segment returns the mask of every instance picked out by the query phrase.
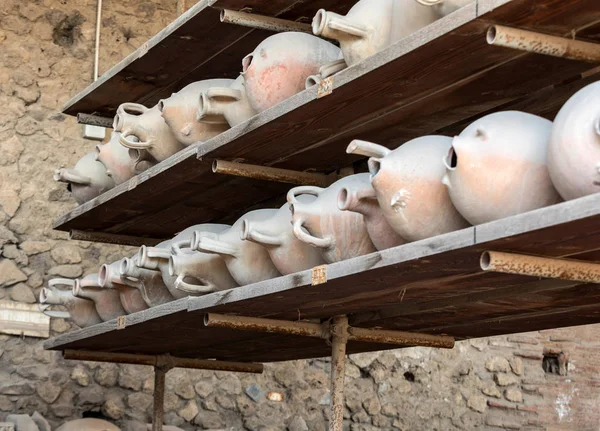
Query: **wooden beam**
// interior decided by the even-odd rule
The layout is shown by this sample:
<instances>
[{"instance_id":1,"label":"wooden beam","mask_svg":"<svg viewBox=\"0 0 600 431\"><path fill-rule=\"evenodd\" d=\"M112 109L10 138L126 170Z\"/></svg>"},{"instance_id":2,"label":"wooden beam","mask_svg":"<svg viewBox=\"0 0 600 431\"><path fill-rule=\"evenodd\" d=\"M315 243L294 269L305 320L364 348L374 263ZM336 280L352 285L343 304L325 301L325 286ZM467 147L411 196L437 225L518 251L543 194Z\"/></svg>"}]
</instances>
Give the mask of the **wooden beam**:
<instances>
[{"instance_id":1,"label":"wooden beam","mask_svg":"<svg viewBox=\"0 0 600 431\"><path fill-rule=\"evenodd\" d=\"M135 246L140 246L142 245L153 246L161 242L165 241L165 239L161 239L115 234L104 232L85 231L77 230L71 230L69 233L69 240L78 240L122 245Z\"/></svg>"}]
</instances>

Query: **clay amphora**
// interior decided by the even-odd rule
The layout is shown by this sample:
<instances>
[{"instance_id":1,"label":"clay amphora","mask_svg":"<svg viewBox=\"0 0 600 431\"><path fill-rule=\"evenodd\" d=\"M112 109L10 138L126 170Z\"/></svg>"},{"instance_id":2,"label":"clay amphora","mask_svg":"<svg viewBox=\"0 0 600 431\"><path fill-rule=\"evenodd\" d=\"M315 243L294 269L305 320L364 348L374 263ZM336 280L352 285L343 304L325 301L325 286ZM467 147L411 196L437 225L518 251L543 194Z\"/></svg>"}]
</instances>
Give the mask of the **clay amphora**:
<instances>
[{"instance_id":1,"label":"clay amphora","mask_svg":"<svg viewBox=\"0 0 600 431\"><path fill-rule=\"evenodd\" d=\"M137 285L129 280L125 277L121 277L120 271L122 259L109 264L103 264L98 273L98 278L101 288L114 289L119 292L121 303L123 307L128 314L144 310L150 308L144 299L141 291Z\"/></svg>"},{"instance_id":2,"label":"clay amphora","mask_svg":"<svg viewBox=\"0 0 600 431\"><path fill-rule=\"evenodd\" d=\"M74 168L65 168L57 169L54 174L54 180L62 182L68 183L68 189L78 204L82 204L96 197L115 186L113 179L108 174L104 165L96 160L96 153L92 152L83 156L76 164Z\"/></svg>"},{"instance_id":3,"label":"clay amphora","mask_svg":"<svg viewBox=\"0 0 600 431\"><path fill-rule=\"evenodd\" d=\"M369 180L362 182L357 182L351 186L344 187L339 191L338 198L338 208L344 211L352 211L363 215L364 221L370 238L372 242L377 250L382 250L404 244L406 241L392 229L384 215L378 203L376 193Z\"/></svg>"},{"instance_id":4,"label":"clay amphora","mask_svg":"<svg viewBox=\"0 0 600 431\"><path fill-rule=\"evenodd\" d=\"M228 274L223 274L220 270L220 264L215 262L218 256L191 250L191 241L193 232L197 230L216 233L222 232L231 226L222 224L202 224L189 227L182 231L171 240L161 243L154 247L141 246L137 256L137 265L143 268L160 271L164 284L172 296L177 299L192 295L203 295L204 286L199 283L197 289L193 288L194 284L191 279L193 270L196 278L201 278L215 285L224 284L222 280L227 280ZM202 272L210 269L210 264L215 264L214 280L211 272ZM187 259L181 256L190 254L201 254L191 259ZM176 255L180 257L172 264L170 263L171 257ZM188 290L183 290L184 286Z\"/></svg>"},{"instance_id":5,"label":"clay amphora","mask_svg":"<svg viewBox=\"0 0 600 431\"><path fill-rule=\"evenodd\" d=\"M325 261L331 263L367 254L376 251L374 246L370 239L362 214L354 212L340 210L338 206L338 195L341 189L346 187L353 188L369 182L369 175L365 173L344 177L326 188L311 186L302 186L291 189L286 196L292 212L293 230L296 237L300 240L319 249ZM316 196L318 198L310 202L301 202L298 197L305 194Z\"/></svg>"},{"instance_id":6,"label":"clay amphora","mask_svg":"<svg viewBox=\"0 0 600 431\"><path fill-rule=\"evenodd\" d=\"M157 270L149 270L141 267L138 264L139 255L129 258L125 258L121 260L119 271L122 279L126 279L129 285L133 286L139 289L146 304L151 307L163 304L174 300L175 299L171 294L163 281L161 272Z\"/></svg>"},{"instance_id":7,"label":"clay amphora","mask_svg":"<svg viewBox=\"0 0 600 431\"><path fill-rule=\"evenodd\" d=\"M320 9L312 20L312 30L315 35L338 40L345 60L349 67L376 53L404 37L429 24L438 18L436 11L413 0L361 0L350 9L346 16Z\"/></svg>"},{"instance_id":8,"label":"clay amphora","mask_svg":"<svg viewBox=\"0 0 600 431\"><path fill-rule=\"evenodd\" d=\"M200 99L202 94L212 87L229 87L234 81L230 79L211 79L196 82L189 84L178 92L173 94L168 98L159 101L158 107L165 121L178 141L187 146L200 141L206 141L229 128L227 122L222 118L217 118L212 121L198 122L196 116Z\"/></svg>"},{"instance_id":9,"label":"clay amphora","mask_svg":"<svg viewBox=\"0 0 600 431\"><path fill-rule=\"evenodd\" d=\"M262 220L252 221L242 218L242 239L262 245L268 252L270 257L278 271L285 275L312 268L325 263L319 250L297 239L294 235L291 222L292 216L289 206L286 202L271 218ZM300 195L296 199L302 203L310 203L317 198L310 195Z\"/></svg>"},{"instance_id":10,"label":"clay amphora","mask_svg":"<svg viewBox=\"0 0 600 431\"><path fill-rule=\"evenodd\" d=\"M595 82L578 91L564 104L554 121L548 146L547 162L549 173L555 187L563 198L568 200L599 192L600 186L600 82Z\"/></svg>"},{"instance_id":11,"label":"clay amphora","mask_svg":"<svg viewBox=\"0 0 600 431\"><path fill-rule=\"evenodd\" d=\"M344 59L340 59L324 65L320 67L316 75L311 75L306 79L305 84L305 88L309 88L320 83L323 80L348 67Z\"/></svg>"},{"instance_id":12,"label":"clay amphora","mask_svg":"<svg viewBox=\"0 0 600 431\"><path fill-rule=\"evenodd\" d=\"M161 162L176 153L184 147L177 139L163 118L158 106L148 108L140 104L128 102L120 105L117 111L114 122L114 130L121 133L119 141L122 145L128 148L147 151L156 161Z\"/></svg>"},{"instance_id":13,"label":"clay amphora","mask_svg":"<svg viewBox=\"0 0 600 431\"><path fill-rule=\"evenodd\" d=\"M410 141L392 151L385 147L365 141L353 140L347 148L348 153L370 156L368 163L371 176L371 183L376 193L380 208L393 230L407 241L415 241L463 228L469 225L454 207L447 190L441 181L446 169L442 160L451 146L452 139L444 136L424 136Z\"/></svg>"},{"instance_id":14,"label":"clay amphora","mask_svg":"<svg viewBox=\"0 0 600 431\"><path fill-rule=\"evenodd\" d=\"M72 291L75 281L70 279L55 278L48 281L48 286L41 289L39 301L40 303L40 310L51 317L69 318L78 326L82 328L103 322L97 312L94 304L91 300L73 297ZM66 308L68 312L52 311L48 309L50 305L60 305ZM57 287L61 285L68 288L68 290L62 290Z\"/></svg>"},{"instance_id":15,"label":"clay amphora","mask_svg":"<svg viewBox=\"0 0 600 431\"><path fill-rule=\"evenodd\" d=\"M105 289L100 286L98 279L98 274L89 274L88 276L75 280L72 291L74 297L91 300L94 304L98 314L103 321L112 320L127 313L121 305L119 292L112 289Z\"/></svg>"},{"instance_id":16,"label":"clay amphora","mask_svg":"<svg viewBox=\"0 0 600 431\"><path fill-rule=\"evenodd\" d=\"M96 160L100 162L105 166L107 174L111 177L116 185L120 184L130 179L142 170L138 168L147 169L151 165L138 163L140 157L139 150L132 150L127 148L120 144L119 139L119 133L112 131L110 139L106 144L96 145Z\"/></svg>"},{"instance_id":17,"label":"clay amphora","mask_svg":"<svg viewBox=\"0 0 600 431\"><path fill-rule=\"evenodd\" d=\"M197 114L197 120L201 122L214 122L224 120L232 127L254 116L256 112L249 102L244 84L244 78L240 76L228 87L212 87L201 94Z\"/></svg>"},{"instance_id":18,"label":"clay amphora","mask_svg":"<svg viewBox=\"0 0 600 431\"><path fill-rule=\"evenodd\" d=\"M244 218L252 222L265 220L271 218L277 210L269 209L262 209L249 212L239 219L228 229L220 233L215 233L196 231L193 236L191 246L193 250L217 254L223 258L231 275L238 285L242 286L273 278L280 275L273 263L266 249L259 245L250 241L244 241L241 237Z\"/></svg>"},{"instance_id":19,"label":"clay amphora","mask_svg":"<svg viewBox=\"0 0 600 431\"><path fill-rule=\"evenodd\" d=\"M256 112L261 112L305 89L306 78L317 73L321 66L341 59L341 50L334 45L324 40L308 34L296 32L282 32L269 37L262 41L251 54L247 55L243 60L243 70L242 74L249 102Z\"/></svg>"},{"instance_id":20,"label":"clay amphora","mask_svg":"<svg viewBox=\"0 0 600 431\"><path fill-rule=\"evenodd\" d=\"M469 4L474 2L476 0L414 0L423 5L432 7L440 17L446 16L455 11Z\"/></svg>"},{"instance_id":21,"label":"clay amphora","mask_svg":"<svg viewBox=\"0 0 600 431\"><path fill-rule=\"evenodd\" d=\"M78 419L67 422L58 427L55 431L120 431L120 428L116 426L109 422L100 419L92 418L85 418L83 419Z\"/></svg>"},{"instance_id":22,"label":"clay amphora","mask_svg":"<svg viewBox=\"0 0 600 431\"><path fill-rule=\"evenodd\" d=\"M561 200L554 188L549 175L546 163L547 155L547 146L553 124L545 119L531 114L515 111L505 111L488 115L472 123L452 141L452 147L444 159L447 169L443 181L457 210L472 224L480 224L550 205Z\"/></svg>"}]
</instances>

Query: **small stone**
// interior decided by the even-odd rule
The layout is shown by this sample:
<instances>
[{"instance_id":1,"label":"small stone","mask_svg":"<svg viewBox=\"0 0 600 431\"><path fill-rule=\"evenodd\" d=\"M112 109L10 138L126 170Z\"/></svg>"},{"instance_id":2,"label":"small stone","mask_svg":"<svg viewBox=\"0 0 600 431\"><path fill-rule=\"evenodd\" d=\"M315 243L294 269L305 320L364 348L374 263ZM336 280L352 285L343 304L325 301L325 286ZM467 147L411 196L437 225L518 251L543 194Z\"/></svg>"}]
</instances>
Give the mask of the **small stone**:
<instances>
[{"instance_id":1,"label":"small stone","mask_svg":"<svg viewBox=\"0 0 600 431\"><path fill-rule=\"evenodd\" d=\"M112 396L106 400L102 409L103 413L107 416L112 419L118 419L122 418L125 412L125 407L123 403L122 399L116 396Z\"/></svg>"},{"instance_id":2,"label":"small stone","mask_svg":"<svg viewBox=\"0 0 600 431\"><path fill-rule=\"evenodd\" d=\"M62 333L66 332L70 329L70 325L63 319L52 319L51 322L51 329L53 332Z\"/></svg>"},{"instance_id":3,"label":"small stone","mask_svg":"<svg viewBox=\"0 0 600 431\"><path fill-rule=\"evenodd\" d=\"M2 395L0 395L0 411L13 411L13 403L9 397Z\"/></svg>"},{"instance_id":4,"label":"small stone","mask_svg":"<svg viewBox=\"0 0 600 431\"><path fill-rule=\"evenodd\" d=\"M298 416L293 416L288 425L288 430L291 431L308 431L309 429L307 425L305 420L302 417Z\"/></svg>"},{"instance_id":5,"label":"small stone","mask_svg":"<svg viewBox=\"0 0 600 431\"><path fill-rule=\"evenodd\" d=\"M60 265L65 264L69 264L80 263L82 260L81 256L77 247L70 245L62 245L52 249L51 253L51 257Z\"/></svg>"},{"instance_id":6,"label":"small stone","mask_svg":"<svg viewBox=\"0 0 600 431\"><path fill-rule=\"evenodd\" d=\"M10 260L6 259L2 259L0 262L0 286L10 286L20 282L26 281L27 279L26 275Z\"/></svg>"},{"instance_id":7,"label":"small stone","mask_svg":"<svg viewBox=\"0 0 600 431\"><path fill-rule=\"evenodd\" d=\"M523 398L522 393L521 391L515 388L509 388L505 390L504 395L507 400L510 401L514 402L519 403L523 402Z\"/></svg>"},{"instance_id":8,"label":"small stone","mask_svg":"<svg viewBox=\"0 0 600 431\"><path fill-rule=\"evenodd\" d=\"M23 241L19 246L20 249L24 251L28 255L34 255L48 251L51 249L51 245L47 242L43 241Z\"/></svg>"},{"instance_id":9,"label":"small stone","mask_svg":"<svg viewBox=\"0 0 600 431\"><path fill-rule=\"evenodd\" d=\"M523 375L523 363L521 358L517 357L514 357L510 359L510 366L513 373L519 376Z\"/></svg>"},{"instance_id":10,"label":"small stone","mask_svg":"<svg viewBox=\"0 0 600 431\"><path fill-rule=\"evenodd\" d=\"M193 422L194 424L199 425L201 429L212 430L216 430L224 428L226 424L218 413L214 412L202 412L196 416ZM274 428L260 428L261 430L270 431Z\"/></svg>"},{"instance_id":11,"label":"small stone","mask_svg":"<svg viewBox=\"0 0 600 431\"><path fill-rule=\"evenodd\" d=\"M89 385L89 375L81 365L77 365L72 371L70 376L72 380L76 381L80 386L84 386L84 387Z\"/></svg>"},{"instance_id":12,"label":"small stone","mask_svg":"<svg viewBox=\"0 0 600 431\"><path fill-rule=\"evenodd\" d=\"M187 403L185 407L180 410L179 409L178 415L184 419L185 421L190 422L195 418L198 413L199 412L198 407L195 401L192 400Z\"/></svg>"},{"instance_id":13,"label":"small stone","mask_svg":"<svg viewBox=\"0 0 600 431\"><path fill-rule=\"evenodd\" d=\"M16 371L18 375L26 379L35 380L40 380L48 378L48 367L41 365L22 365L17 367Z\"/></svg>"},{"instance_id":14,"label":"small stone","mask_svg":"<svg viewBox=\"0 0 600 431\"><path fill-rule=\"evenodd\" d=\"M100 386L109 387L113 386L117 383L118 371L116 365L112 364L103 364L95 371L95 379Z\"/></svg>"},{"instance_id":15,"label":"small stone","mask_svg":"<svg viewBox=\"0 0 600 431\"><path fill-rule=\"evenodd\" d=\"M27 382L16 383L6 382L0 382L0 394L7 395L31 395L35 393L35 389Z\"/></svg>"},{"instance_id":16,"label":"small stone","mask_svg":"<svg viewBox=\"0 0 600 431\"><path fill-rule=\"evenodd\" d=\"M50 408L56 417L63 418L71 417L74 415L75 411L75 407L71 404L53 404Z\"/></svg>"},{"instance_id":17,"label":"small stone","mask_svg":"<svg viewBox=\"0 0 600 431\"><path fill-rule=\"evenodd\" d=\"M257 402L262 398L264 397L264 391L257 385L253 383L246 387L244 391L253 401Z\"/></svg>"},{"instance_id":18,"label":"small stone","mask_svg":"<svg viewBox=\"0 0 600 431\"><path fill-rule=\"evenodd\" d=\"M501 394L497 387L492 383L490 382L488 385L483 387L482 391L485 395L497 398L501 398Z\"/></svg>"},{"instance_id":19,"label":"small stone","mask_svg":"<svg viewBox=\"0 0 600 431\"><path fill-rule=\"evenodd\" d=\"M368 397L362 404L365 409L370 415L374 415L378 414L381 410L381 405L378 398L376 397Z\"/></svg>"},{"instance_id":20,"label":"small stone","mask_svg":"<svg viewBox=\"0 0 600 431\"><path fill-rule=\"evenodd\" d=\"M478 412L482 413L485 412L485 411L487 407L487 403L486 398L480 395L473 395L467 398L467 406L471 409Z\"/></svg>"},{"instance_id":21,"label":"small stone","mask_svg":"<svg viewBox=\"0 0 600 431\"><path fill-rule=\"evenodd\" d=\"M19 157L24 150L24 146L18 136L14 135L13 137L5 141L0 141L0 152L3 156L0 160L0 165L6 166L17 163Z\"/></svg>"},{"instance_id":22,"label":"small stone","mask_svg":"<svg viewBox=\"0 0 600 431\"><path fill-rule=\"evenodd\" d=\"M6 417L6 421L15 425L16 431L39 431L39 428L30 416L25 414L11 414Z\"/></svg>"},{"instance_id":23,"label":"small stone","mask_svg":"<svg viewBox=\"0 0 600 431\"><path fill-rule=\"evenodd\" d=\"M0 207L9 217L13 217L15 215L21 204L21 200L19 196L15 191L11 190L2 190L0 193Z\"/></svg>"},{"instance_id":24,"label":"small stone","mask_svg":"<svg viewBox=\"0 0 600 431\"><path fill-rule=\"evenodd\" d=\"M50 404L56 401L62 390L62 388L56 385L50 381L47 381L38 386L37 393L46 403Z\"/></svg>"},{"instance_id":25,"label":"small stone","mask_svg":"<svg viewBox=\"0 0 600 431\"><path fill-rule=\"evenodd\" d=\"M209 396L213 391L213 383L206 381L201 381L197 382L194 388L196 392L201 398L205 398Z\"/></svg>"},{"instance_id":26,"label":"small stone","mask_svg":"<svg viewBox=\"0 0 600 431\"><path fill-rule=\"evenodd\" d=\"M148 369L137 366L128 365L124 365L121 369L119 376L118 383L120 387L137 391L141 391L143 383L147 374Z\"/></svg>"},{"instance_id":27,"label":"small stone","mask_svg":"<svg viewBox=\"0 0 600 431\"><path fill-rule=\"evenodd\" d=\"M81 265L59 265L51 268L48 272L51 275L56 275L61 277L70 278L76 278L82 275L83 271Z\"/></svg>"},{"instance_id":28,"label":"small stone","mask_svg":"<svg viewBox=\"0 0 600 431\"><path fill-rule=\"evenodd\" d=\"M508 360L502 357L497 356L486 361L485 363L485 367L488 371L493 372L508 372L510 368Z\"/></svg>"},{"instance_id":29,"label":"small stone","mask_svg":"<svg viewBox=\"0 0 600 431\"><path fill-rule=\"evenodd\" d=\"M15 127L15 131L19 134L24 136L28 136L32 135L40 130L40 123L34 119L28 116L24 116L18 120ZM37 98L35 94L17 94L23 101L31 100L31 102L35 102L39 96L39 91L37 91ZM26 89L21 89L22 91Z\"/></svg>"},{"instance_id":30,"label":"small stone","mask_svg":"<svg viewBox=\"0 0 600 431\"><path fill-rule=\"evenodd\" d=\"M35 295L30 287L23 283L18 283L11 289L10 296L11 299L18 302L30 303L31 304L36 302Z\"/></svg>"},{"instance_id":31,"label":"small stone","mask_svg":"<svg viewBox=\"0 0 600 431\"><path fill-rule=\"evenodd\" d=\"M517 383L517 380L515 376L509 374L503 373L499 373L495 374L494 379L499 386L509 386Z\"/></svg>"},{"instance_id":32,"label":"small stone","mask_svg":"<svg viewBox=\"0 0 600 431\"><path fill-rule=\"evenodd\" d=\"M87 410L95 409L103 405L104 397L104 393L96 386L88 387L84 389L80 389L77 394L78 400L77 407Z\"/></svg>"},{"instance_id":33,"label":"small stone","mask_svg":"<svg viewBox=\"0 0 600 431\"><path fill-rule=\"evenodd\" d=\"M360 368L367 368L378 358L379 354L378 352L373 352L371 353L362 353L349 355L350 361Z\"/></svg>"},{"instance_id":34,"label":"small stone","mask_svg":"<svg viewBox=\"0 0 600 431\"><path fill-rule=\"evenodd\" d=\"M132 393L127 398L127 405L133 409L139 411L144 412L148 411L149 407L152 405L153 399L149 394L139 393Z\"/></svg>"},{"instance_id":35,"label":"small stone","mask_svg":"<svg viewBox=\"0 0 600 431\"><path fill-rule=\"evenodd\" d=\"M331 395L329 391L328 391L321 397L319 401L319 405L330 405L331 401Z\"/></svg>"},{"instance_id":36,"label":"small stone","mask_svg":"<svg viewBox=\"0 0 600 431\"><path fill-rule=\"evenodd\" d=\"M24 2L19 5L19 11L20 15L27 19L31 21L35 21L39 18L45 13L44 9L30 2Z\"/></svg>"}]
</instances>

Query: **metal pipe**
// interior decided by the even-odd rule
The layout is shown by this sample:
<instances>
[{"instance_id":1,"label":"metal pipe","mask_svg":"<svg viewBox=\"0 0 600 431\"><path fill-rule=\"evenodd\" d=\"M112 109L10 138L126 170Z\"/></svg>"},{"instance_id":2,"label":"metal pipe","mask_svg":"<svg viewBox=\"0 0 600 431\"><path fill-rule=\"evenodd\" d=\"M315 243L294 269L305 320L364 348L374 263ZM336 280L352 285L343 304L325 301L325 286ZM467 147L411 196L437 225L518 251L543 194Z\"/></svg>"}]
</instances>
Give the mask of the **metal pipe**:
<instances>
[{"instance_id":1,"label":"metal pipe","mask_svg":"<svg viewBox=\"0 0 600 431\"><path fill-rule=\"evenodd\" d=\"M494 25L488 29L487 36L487 42L491 45L500 46L519 50L529 52L564 58L589 62L600 62L600 44L576 40L543 34L525 30L517 29L499 25Z\"/></svg>"},{"instance_id":2,"label":"metal pipe","mask_svg":"<svg viewBox=\"0 0 600 431\"><path fill-rule=\"evenodd\" d=\"M92 232L77 230L69 230L69 240L80 240L84 241L108 243L121 245L140 246L142 245L153 246L165 240L163 239L149 238L115 234L104 232Z\"/></svg>"},{"instance_id":3,"label":"metal pipe","mask_svg":"<svg viewBox=\"0 0 600 431\"><path fill-rule=\"evenodd\" d=\"M212 360L174 357L169 355L148 355L124 353L92 351L76 350L64 350L63 357L70 360L77 360L122 363L155 366L166 363L172 368L204 369L209 370L254 373L259 374L263 372L263 365L258 363L250 363Z\"/></svg>"},{"instance_id":4,"label":"metal pipe","mask_svg":"<svg viewBox=\"0 0 600 431\"><path fill-rule=\"evenodd\" d=\"M332 184L336 179L324 174L304 172L240 163L232 162L221 160L214 160L212 167L213 173L223 174L263 180L303 185L310 185L326 187Z\"/></svg>"},{"instance_id":5,"label":"metal pipe","mask_svg":"<svg viewBox=\"0 0 600 431\"><path fill-rule=\"evenodd\" d=\"M600 283L600 263L588 262L569 259L553 258L535 256L492 251L486 251L481 254L480 265L482 270L487 271L522 275L545 278L550 278L577 281L588 283Z\"/></svg>"},{"instance_id":6,"label":"metal pipe","mask_svg":"<svg viewBox=\"0 0 600 431\"><path fill-rule=\"evenodd\" d=\"M83 124L103 127L108 128L112 128L114 119L112 118L105 117L87 114L81 113L77 113L77 121L79 124Z\"/></svg>"},{"instance_id":7,"label":"metal pipe","mask_svg":"<svg viewBox=\"0 0 600 431\"><path fill-rule=\"evenodd\" d=\"M332 355L331 364L331 406L329 429L331 431L343 431L344 393L345 366L346 358L346 347L348 339L348 320L346 316L335 316L331 328Z\"/></svg>"},{"instance_id":8,"label":"metal pipe","mask_svg":"<svg viewBox=\"0 0 600 431\"><path fill-rule=\"evenodd\" d=\"M165 376L169 369L165 367L158 367L154 367L154 383L153 406L153 414L152 431L162 431L163 427L164 406Z\"/></svg>"},{"instance_id":9,"label":"metal pipe","mask_svg":"<svg viewBox=\"0 0 600 431\"><path fill-rule=\"evenodd\" d=\"M363 328L351 327L348 329L349 335L349 340L357 341L399 345L410 346L418 346L453 349L455 342L454 338L450 336L414 333L392 330L369 329Z\"/></svg>"},{"instance_id":10,"label":"metal pipe","mask_svg":"<svg viewBox=\"0 0 600 431\"><path fill-rule=\"evenodd\" d=\"M99 58L100 36L101 17L102 5L102 0L97 0L97 16L95 36L95 45L94 68L94 81L98 80L99 70Z\"/></svg>"},{"instance_id":11,"label":"metal pipe","mask_svg":"<svg viewBox=\"0 0 600 431\"><path fill-rule=\"evenodd\" d=\"M263 332L287 335L304 336L327 339L329 336L327 325L308 322L278 320L243 316L223 315L211 313L207 313L204 318L204 325L208 327L214 327L238 330Z\"/></svg>"},{"instance_id":12,"label":"metal pipe","mask_svg":"<svg viewBox=\"0 0 600 431\"><path fill-rule=\"evenodd\" d=\"M312 34L312 28L310 24L302 23L266 16L249 13L241 12L226 9L222 9L220 16L220 21L224 23L240 25L241 26L276 32L282 32L291 31L302 32Z\"/></svg>"}]
</instances>

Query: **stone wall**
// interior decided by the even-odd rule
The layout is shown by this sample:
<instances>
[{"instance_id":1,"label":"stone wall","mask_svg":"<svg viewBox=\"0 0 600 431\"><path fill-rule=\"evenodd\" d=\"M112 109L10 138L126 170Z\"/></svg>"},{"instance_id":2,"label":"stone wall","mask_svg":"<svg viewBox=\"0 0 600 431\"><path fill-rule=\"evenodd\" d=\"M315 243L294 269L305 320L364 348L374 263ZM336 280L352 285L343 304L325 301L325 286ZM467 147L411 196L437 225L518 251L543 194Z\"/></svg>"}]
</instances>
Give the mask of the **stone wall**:
<instances>
[{"instance_id":1,"label":"stone wall","mask_svg":"<svg viewBox=\"0 0 600 431\"><path fill-rule=\"evenodd\" d=\"M64 186L51 180L54 168L73 165L83 154L92 150L95 142L83 140L81 126L59 112L63 102L91 83L96 0L2 0L0 13L0 119L0 299L34 303L44 282L53 277L77 277L97 270L100 262L112 261L133 250L127 248L67 240L66 234L51 230L51 220L75 206ZM490 429L599 429L600 412L597 407L600 327L590 327L461 342L453 351L414 349L352 356L347 371L347 428L352 431L393 430L470 430L481 426ZM267 365L264 376L173 370L167 375L166 422L186 429L307 430L325 430L329 399L328 384L329 360L316 360ZM150 420L153 382L151 368L121 365L64 361L57 352L44 352L38 339L0 335L0 422L11 412L26 413L40 412L54 425L80 416L102 416L119 424L124 429L139 430ZM175 18L175 0L104 0L100 70L105 71ZM73 329L69 322L54 318L51 325L53 336ZM269 401L268 392L281 392L283 401Z\"/></svg>"}]
</instances>

